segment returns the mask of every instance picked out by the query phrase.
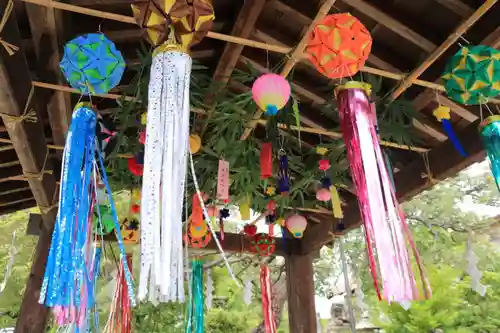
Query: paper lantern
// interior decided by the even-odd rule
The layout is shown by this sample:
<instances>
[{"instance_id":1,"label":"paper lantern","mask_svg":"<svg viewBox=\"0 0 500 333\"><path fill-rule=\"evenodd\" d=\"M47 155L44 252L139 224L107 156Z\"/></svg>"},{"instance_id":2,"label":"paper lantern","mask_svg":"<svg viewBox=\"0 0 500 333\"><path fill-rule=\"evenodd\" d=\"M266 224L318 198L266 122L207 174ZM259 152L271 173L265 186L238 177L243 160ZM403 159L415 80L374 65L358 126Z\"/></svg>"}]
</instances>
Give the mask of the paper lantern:
<instances>
[{"instance_id":1,"label":"paper lantern","mask_svg":"<svg viewBox=\"0 0 500 333\"><path fill-rule=\"evenodd\" d=\"M325 188L321 188L316 192L316 196L317 200L325 202L329 201L331 199L331 195L330 190Z\"/></svg>"},{"instance_id":2,"label":"paper lantern","mask_svg":"<svg viewBox=\"0 0 500 333\"><path fill-rule=\"evenodd\" d=\"M490 164L491 171L495 180L498 189L500 192L500 116L498 115L487 117L480 125L480 133L482 140L485 151L486 150Z\"/></svg>"},{"instance_id":3,"label":"paper lantern","mask_svg":"<svg viewBox=\"0 0 500 333\"><path fill-rule=\"evenodd\" d=\"M291 94L291 90L289 82L282 76L277 74L264 74L255 81L252 87L252 94L254 100L261 110L262 110L267 114L273 116L287 104Z\"/></svg>"},{"instance_id":4,"label":"paper lantern","mask_svg":"<svg viewBox=\"0 0 500 333\"><path fill-rule=\"evenodd\" d=\"M125 63L121 54L116 48L113 42L106 38L104 34L98 33L91 33L76 38L67 43L64 48L64 56L60 63L60 67L64 75L71 86L85 94L102 94L106 93L118 84L122 77L125 67Z\"/></svg>"},{"instance_id":5,"label":"paper lantern","mask_svg":"<svg viewBox=\"0 0 500 333\"><path fill-rule=\"evenodd\" d=\"M302 238L304 230L305 230L307 226L307 222L306 218L301 215L297 214L291 216L286 219L286 226L290 233L296 238Z\"/></svg>"},{"instance_id":6,"label":"paper lantern","mask_svg":"<svg viewBox=\"0 0 500 333\"><path fill-rule=\"evenodd\" d=\"M212 28L212 24L215 17L211 0L149 0L147 1L137 1L132 6L133 13L138 25L143 29L146 34L148 39L154 46L158 46L165 42L169 36L169 27L172 26L174 31L177 42L181 44L187 48L200 42Z\"/></svg>"},{"instance_id":7,"label":"paper lantern","mask_svg":"<svg viewBox=\"0 0 500 333\"><path fill-rule=\"evenodd\" d=\"M453 100L466 105L474 105L486 103L490 99L495 97L500 94L500 51L488 46L482 45L472 46L462 47L449 61L442 76L447 95Z\"/></svg>"},{"instance_id":8,"label":"paper lantern","mask_svg":"<svg viewBox=\"0 0 500 333\"><path fill-rule=\"evenodd\" d=\"M327 15L323 20L319 22L313 30L305 50L309 59L319 72L330 78L341 78L355 75L364 65L371 51L372 41L371 35L364 25L356 18L348 13Z\"/></svg>"}]
</instances>

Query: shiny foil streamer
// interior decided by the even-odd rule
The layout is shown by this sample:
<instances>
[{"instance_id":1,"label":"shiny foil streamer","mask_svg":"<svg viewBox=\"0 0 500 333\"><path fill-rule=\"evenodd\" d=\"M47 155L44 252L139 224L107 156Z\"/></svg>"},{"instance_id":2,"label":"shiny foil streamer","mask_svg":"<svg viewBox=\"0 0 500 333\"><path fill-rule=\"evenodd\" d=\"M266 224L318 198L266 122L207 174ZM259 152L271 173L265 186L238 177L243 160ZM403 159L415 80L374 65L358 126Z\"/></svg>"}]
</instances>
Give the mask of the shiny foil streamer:
<instances>
[{"instance_id":1,"label":"shiny foil streamer","mask_svg":"<svg viewBox=\"0 0 500 333\"><path fill-rule=\"evenodd\" d=\"M148 294L150 302L184 301L182 230L182 216L186 174L189 133L189 119L190 113L189 92L192 60L188 54L176 50L159 51L153 58L149 86L143 184L142 185L141 230L141 263L138 296L139 300L144 300Z\"/></svg>"},{"instance_id":2,"label":"shiny foil streamer","mask_svg":"<svg viewBox=\"0 0 500 333\"><path fill-rule=\"evenodd\" d=\"M483 145L488 157L492 174L495 180L498 189L500 192L500 116L492 116L485 119L481 126L480 134L482 139Z\"/></svg>"},{"instance_id":3,"label":"shiny foil streamer","mask_svg":"<svg viewBox=\"0 0 500 333\"><path fill-rule=\"evenodd\" d=\"M192 275L191 282L192 298L188 310L188 317L187 322L186 333L204 333L204 296L203 273L203 262L200 260L194 260L192 263Z\"/></svg>"},{"instance_id":4,"label":"shiny foil streamer","mask_svg":"<svg viewBox=\"0 0 500 333\"><path fill-rule=\"evenodd\" d=\"M383 298L390 302L394 301L404 304L417 298L417 290L406 242L408 240L415 254L425 294L429 296L430 291L427 281L423 275L423 270L402 210L400 210L383 157L373 119L373 115L368 98L363 90L351 88L339 91L337 95L339 106L342 130L345 142L352 175L358 197L358 202L364 224L370 267L377 294L381 298L377 272L380 272L380 278L383 289ZM377 266L374 251L377 255Z\"/></svg>"},{"instance_id":5,"label":"shiny foil streamer","mask_svg":"<svg viewBox=\"0 0 500 333\"><path fill-rule=\"evenodd\" d=\"M276 323L272 309L272 290L271 283L270 270L267 265L261 265L260 272L261 297L262 299L262 307L264 318L265 333L276 333Z\"/></svg>"},{"instance_id":6,"label":"shiny foil streamer","mask_svg":"<svg viewBox=\"0 0 500 333\"><path fill-rule=\"evenodd\" d=\"M261 174L260 178L262 179L266 179L272 177L273 168L272 163L272 143L270 142L265 142L267 143L262 143L261 147L260 156L260 164Z\"/></svg>"}]
</instances>

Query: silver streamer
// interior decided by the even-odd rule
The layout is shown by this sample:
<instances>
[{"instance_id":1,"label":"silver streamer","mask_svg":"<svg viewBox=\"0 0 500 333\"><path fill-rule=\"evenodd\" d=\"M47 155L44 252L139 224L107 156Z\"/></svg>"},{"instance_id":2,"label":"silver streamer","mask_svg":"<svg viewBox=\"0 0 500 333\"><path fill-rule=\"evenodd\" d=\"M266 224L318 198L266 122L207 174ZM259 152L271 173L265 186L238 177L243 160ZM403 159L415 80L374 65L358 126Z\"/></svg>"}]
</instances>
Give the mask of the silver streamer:
<instances>
[{"instance_id":1,"label":"silver streamer","mask_svg":"<svg viewBox=\"0 0 500 333\"><path fill-rule=\"evenodd\" d=\"M250 305L252 302L252 298L253 294L252 292L253 286L252 281L248 279L248 280L245 281L244 286L243 295L244 301L246 305Z\"/></svg>"},{"instance_id":2,"label":"silver streamer","mask_svg":"<svg viewBox=\"0 0 500 333\"><path fill-rule=\"evenodd\" d=\"M10 245L9 255L9 259L4 271L4 275L2 283L0 285L0 294L4 292L7 283L12 271L12 267L14 263L16 254L17 254L17 250L15 246L16 235L16 231L14 231L12 236L11 247Z\"/></svg>"},{"instance_id":3,"label":"silver streamer","mask_svg":"<svg viewBox=\"0 0 500 333\"><path fill-rule=\"evenodd\" d=\"M207 309L211 309L212 308L214 287L213 284L212 273L211 269L208 269L206 273L206 295L205 304Z\"/></svg>"},{"instance_id":4,"label":"silver streamer","mask_svg":"<svg viewBox=\"0 0 500 333\"><path fill-rule=\"evenodd\" d=\"M356 333L356 319L352 302L352 291L349 280L349 274L347 262L345 254L344 241L343 237L339 237L339 243L340 255L342 264L344 280L345 290L345 299L347 304L349 315L349 319L352 333Z\"/></svg>"},{"instance_id":5,"label":"silver streamer","mask_svg":"<svg viewBox=\"0 0 500 333\"><path fill-rule=\"evenodd\" d=\"M468 236L466 251L467 265L467 272L470 276L472 281L471 282L471 288L482 296L484 296L486 292L486 286L481 283L482 273L478 268L477 265L479 261L472 248L472 236L470 232Z\"/></svg>"},{"instance_id":6,"label":"silver streamer","mask_svg":"<svg viewBox=\"0 0 500 333\"><path fill-rule=\"evenodd\" d=\"M188 150L190 104L189 99L190 78L192 61L189 55L180 51L170 50L165 52L160 52L153 57L149 86L144 167L142 190L141 215L141 264L138 294L139 300L144 300L148 294L150 302L184 301L182 225L182 213L186 172L186 154Z\"/></svg>"}]
</instances>

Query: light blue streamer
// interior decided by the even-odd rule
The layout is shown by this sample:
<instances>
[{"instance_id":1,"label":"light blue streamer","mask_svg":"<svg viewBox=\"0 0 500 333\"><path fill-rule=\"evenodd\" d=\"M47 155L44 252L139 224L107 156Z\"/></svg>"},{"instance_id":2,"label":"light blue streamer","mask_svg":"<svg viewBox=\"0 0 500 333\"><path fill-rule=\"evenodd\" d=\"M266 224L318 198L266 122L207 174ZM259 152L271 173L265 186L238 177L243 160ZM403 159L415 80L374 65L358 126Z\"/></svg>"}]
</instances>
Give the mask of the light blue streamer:
<instances>
[{"instance_id":1,"label":"light blue streamer","mask_svg":"<svg viewBox=\"0 0 500 333\"><path fill-rule=\"evenodd\" d=\"M203 273L203 262L200 260L194 260L192 266L192 277L191 281L192 291L192 298L191 298L188 310L188 318L186 330L186 333L204 333L204 296Z\"/></svg>"},{"instance_id":2,"label":"light blue streamer","mask_svg":"<svg viewBox=\"0 0 500 333\"><path fill-rule=\"evenodd\" d=\"M482 128L481 132L481 136L483 143L484 148L486 151L489 159L491 171L496 183L498 189L500 192L500 121L498 120L490 123Z\"/></svg>"}]
</instances>

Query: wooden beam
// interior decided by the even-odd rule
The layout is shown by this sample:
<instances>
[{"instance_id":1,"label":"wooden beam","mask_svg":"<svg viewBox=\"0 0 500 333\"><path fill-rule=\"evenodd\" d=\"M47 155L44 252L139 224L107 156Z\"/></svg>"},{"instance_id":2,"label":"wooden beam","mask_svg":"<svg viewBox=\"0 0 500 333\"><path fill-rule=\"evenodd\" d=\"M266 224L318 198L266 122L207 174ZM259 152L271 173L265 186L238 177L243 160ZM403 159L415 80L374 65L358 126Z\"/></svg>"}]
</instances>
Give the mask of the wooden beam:
<instances>
[{"instance_id":1,"label":"wooden beam","mask_svg":"<svg viewBox=\"0 0 500 333\"><path fill-rule=\"evenodd\" d=\"M24 173L30 176L29 184L38 206L47 208L43 211L44 225L44 232L38 243L31 272L28 279L16 326L15 332L43 333L50 309L39 304L38 302L45 264L48 254L52 230L56 215L56 210L53 206L55 197L57 197L56 182L53 175L43 172L51 169L50 161L46 160L48 149L45 142L43 125L41 121L33 122L19 121L11 117L19 117L32 109L37 111L37 95L32 93L33 89L30 72L22 48L13 55L9 55L4 49L0 47L0 112L3 112L2 117L22 167ZM14 13L11 13L2 32L2 37L14 45L21 45L22 40ZM10 0L0 0L0 13L4 13Z\"/></svg>"},{"instance_id":2,"label":"wooden beam","mask_svg":"<svg viewBox=\"0 0 500 333\"><path fill-rule=\"evenodd\" d=\"M343 0L343 2L353 7L357 10L373 19L409 41L430 53L436 48L436 44L411 29L397 20L367 2L363 0Z\"/></svg>"},{"instance_id":3,"label":"wooden beam","mask_svg":"<svg viewBox=\"0 0 500 333\"><path fill-rule=\"evenodd\" d=\"M437 2L441 5L450 10L456 14L461 17L467 17L472 15L474 11L474 9L462 1L460 0L434 0Z\"/></svg>"},{"instance_id":4,"label":"wooden beam","mask_svg":"<svg viewBox=\"0 0 500 333\"><path fill-rule=\"evenodd\" d=\"M314 273L313 264L313 257L309 254L304 255L290 255L285 257L288 303L289 327L290 333L312 333L317 332L317 323L315 303Z\"/></svg>"},{"instance_id":5,"label":"wooden beam","mask_svg":"<svg viewBox=\"0 0 500 333\"><path fill-rule=\"evenodd\" d=\"M428 154L429 168L432 174L433 179L440 181L456 175L460 171L473 164L484 160L485 156L481 140L477 130L479 123L479 119L476 122L469 124L462 132L456 133L465 151L468 153L468 157L463 157L453 148L453 144L448 140L431 150ZM397 197L400 203L410 199L433 185L424 175L427 175L427 169L423 158L416 160L408 165L399 172L395 174L396 192ZM327 233L333 230L334 218L324 219L322 224L312 225L304 235L303 242L303 248L306 253L320 248L331 241L331 237ZM346 204L344 223L347 231L357 227L362 223L356 198Z\"/></svg>"},{"instance_id":6,"label":"wooden beam","mask_svg":"<svg viewBox=\"0 0 500 333\"><path fill-rule=\"evenodd\" d=\"M64 82L61 74L60 65L59 47L62 43L64 30L62 20L62 12L50 8L27 3L26 8L32 34L32 38L35 52L38 60L37 73L42 80L61 84ZM55 144L62 145L65 143L65 137L71 121L72 112L70 96L59 91L55 91L48 95L47 106L52 135ZM41 103L45 104L45 101Z\"/></svg>"},{"instance_id":7,"label":"wooden beam","mask_svg":"<svg viewBox=\"0 0 500 333\"><path fill-rule=\"evenodd\" d=\"M293 68L304 56L304 51L308 40L311 33L319 21L326 17L333 6L336 0L325 0L321 6L315 18L309 26L303 35L299 43L293 51L289 56L280 74L285 77L287 77ZM255 128L256 124L252 122L251 126L246 128L241 136L240 140L246 140L253 130ZM263 115L263 111L259 109L256 112L253 117L253 119L258 119Z\"/></svg>"},{"instance_id":8,"label":"wooden beam","mask_svg":"<svg viewBox=\"0 0 500 333\"><path fill-rule=\"evenodd\" d=\"M17 204L10 206L1 208L0 211L0 216L3 215L9 214L23 210L32 208L36 206L36 201L37 200L33 199L30 201L28 201Z\"/></svg>"},{"instance_id":9,"label":"wooden beam","mask_svg":"<svg viewBox=\"0 0 500 333\"><path fill-rule=\"evenodd\" d=\"M450 34L446 40L430 54L424 62L403 79L394 91L389 98L389 101L394 101L412 85L414 80L424 73L439 57L453 45L454 45L459 38L475 23L492 7L496 4L498 0L487 0L470 17L457 27L454 32Z\"/></svg>"}]
</instances>

